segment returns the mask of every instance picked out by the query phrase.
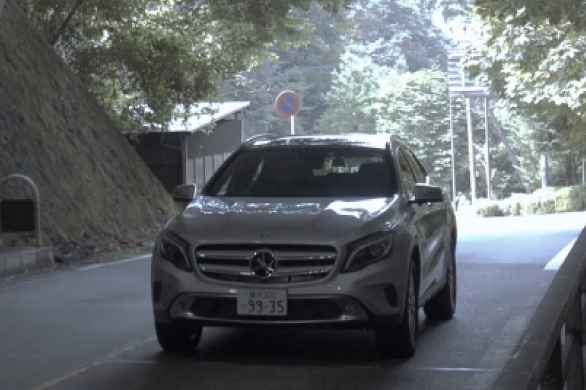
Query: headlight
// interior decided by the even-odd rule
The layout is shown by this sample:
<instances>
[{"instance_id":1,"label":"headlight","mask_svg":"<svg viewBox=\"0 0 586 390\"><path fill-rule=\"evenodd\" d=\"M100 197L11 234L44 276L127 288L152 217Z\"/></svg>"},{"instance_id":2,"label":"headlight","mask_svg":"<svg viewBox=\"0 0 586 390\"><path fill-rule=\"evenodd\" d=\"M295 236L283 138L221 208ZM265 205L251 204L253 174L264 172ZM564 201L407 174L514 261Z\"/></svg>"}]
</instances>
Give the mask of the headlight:
<instances>
[{"instance_id":1,"label":"headlight","mask_svg":"<svg viewBox=\"0 0 586 390\"><path fill-rule=\"evenodd\" d=\"M360 270L371 264L375 263L387 257L392 251L394 235L392 232L382 232L373 234L351 243L347 245L347 250L348 254L343 271L344 272L352 272Z\"/></svg>"},{"instance_id":2,"label":"headlight","mask_svg":"<svg viewBox=\"0 0 586 390\"><path fill-rule=\"evenodd\" d=\"M190 272L192 269L187 255L189 246L188 243L176 235L168 232L161 235L159 249L161 255L176 267L184 271Z\"/></svg>"}]
</instances>

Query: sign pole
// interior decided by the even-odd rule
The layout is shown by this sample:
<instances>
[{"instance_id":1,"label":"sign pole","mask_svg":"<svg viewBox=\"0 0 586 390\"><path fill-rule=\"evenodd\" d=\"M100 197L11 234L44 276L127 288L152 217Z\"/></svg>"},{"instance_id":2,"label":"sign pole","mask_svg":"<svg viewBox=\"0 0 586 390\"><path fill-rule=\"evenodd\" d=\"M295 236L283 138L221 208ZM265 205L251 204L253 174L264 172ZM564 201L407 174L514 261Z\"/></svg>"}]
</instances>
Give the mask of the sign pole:
<instances>
[{"instance_id":1,"label":"sign pole","mask_svg":"<svg viewBox=\"0 0 586 390\"><path fill-rule=\"evenodd\" d=\"M294 135L295 133L295 123L294 119L295 117L294 115L290 117L291 119L291 135Z\"/></svg>"}]
</instances>

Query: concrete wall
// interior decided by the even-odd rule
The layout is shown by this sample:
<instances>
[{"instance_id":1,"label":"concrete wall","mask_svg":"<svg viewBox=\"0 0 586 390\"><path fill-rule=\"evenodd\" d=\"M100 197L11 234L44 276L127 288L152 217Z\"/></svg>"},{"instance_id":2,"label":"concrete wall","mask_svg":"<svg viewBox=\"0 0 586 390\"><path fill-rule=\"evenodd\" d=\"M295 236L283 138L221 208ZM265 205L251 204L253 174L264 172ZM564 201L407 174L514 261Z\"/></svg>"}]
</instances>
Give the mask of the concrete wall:
<instances>
[{"instance_id":1,"label":"concrete wall","mask_svg":"<svg viewBox=\"0 0 586 390\"><path fill-rule=\"evenodd\" d=\"M31 272L53 269L55 266L53 251L52 247L42 247L40 248L0 248L0 278L8 277L12 276L25 274Z\"/></svg>"}]
</instances>

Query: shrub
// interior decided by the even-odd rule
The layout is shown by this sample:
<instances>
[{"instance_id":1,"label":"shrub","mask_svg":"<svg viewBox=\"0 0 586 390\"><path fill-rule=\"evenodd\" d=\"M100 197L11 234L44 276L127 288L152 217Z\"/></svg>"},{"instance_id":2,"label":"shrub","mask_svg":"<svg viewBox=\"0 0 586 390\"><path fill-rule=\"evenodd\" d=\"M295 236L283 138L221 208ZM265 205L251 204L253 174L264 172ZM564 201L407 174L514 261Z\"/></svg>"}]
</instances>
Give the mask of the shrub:
<instances>
[{"instance_id":1,"label":"shrub","mask_svg":"<svg viewBox=\"0 0 586 390\"><path fill-rule=\"evenodd\" d=\"M477 200L475 207L475 214L482 217L503 216L513 216L543 214L582 211L586 210L586 186L575 186L559 188L550 187L538 190L531 194L514 194L509 198L503 200L497 201L482 199Z\"/></svg>"}]
</instances>

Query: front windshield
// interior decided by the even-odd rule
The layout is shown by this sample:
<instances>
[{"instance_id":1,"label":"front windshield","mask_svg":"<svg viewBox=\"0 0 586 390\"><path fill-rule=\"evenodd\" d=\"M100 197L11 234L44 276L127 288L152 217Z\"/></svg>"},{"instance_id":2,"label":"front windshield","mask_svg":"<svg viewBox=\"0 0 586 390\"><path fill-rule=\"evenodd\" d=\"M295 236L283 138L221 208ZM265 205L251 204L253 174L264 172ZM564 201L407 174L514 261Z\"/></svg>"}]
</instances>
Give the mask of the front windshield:
<instances>
[{"instance_id":1,"label":"front windshield","mask_svg":"<svg viewBox=\"0 0 586 390\"><path fill-rule=\"evenodd\" d=\"M212 180L202 194L212 196L265 197L388 197L394 195L397 191L395 176L385 150L370 148L306 146L304 147L260 148L240 151Z\"/></svg>"}]
</instances>

